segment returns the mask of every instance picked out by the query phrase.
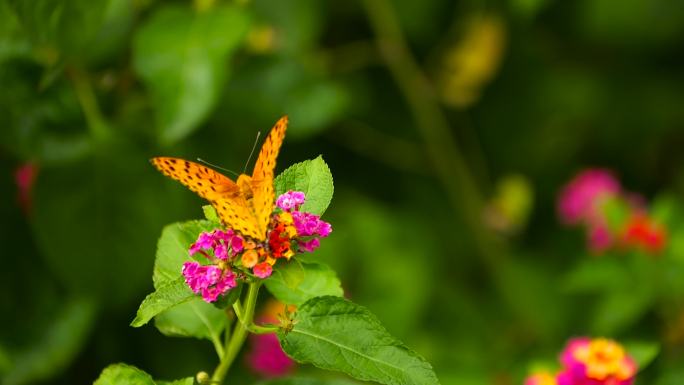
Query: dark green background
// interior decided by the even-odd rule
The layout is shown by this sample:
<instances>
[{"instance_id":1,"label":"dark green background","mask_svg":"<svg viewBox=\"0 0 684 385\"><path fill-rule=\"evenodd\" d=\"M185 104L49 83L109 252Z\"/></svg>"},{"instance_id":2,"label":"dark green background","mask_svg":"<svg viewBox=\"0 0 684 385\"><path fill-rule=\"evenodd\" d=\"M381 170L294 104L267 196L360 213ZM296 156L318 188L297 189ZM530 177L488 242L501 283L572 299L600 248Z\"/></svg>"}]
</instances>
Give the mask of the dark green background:
<instances>
[{"instance_id":1,"label":"dark green background","mask_svg":"<svg viewBox=\"0 0 684 385\"><path fill-rule=\"evenodd\" d=\"M146 160L155 155L201 158L241 172L258 130L265 132L284 113L291 121L277 169L322 154L334 174L336 193L326 218L336 229L317 254L337 269L350 298L375 312L392 333L430 360L443 384L520 384L531 362L552 362L569 336L601 335L660 344L659 358L641 374L640 384L677 384L682 375L682 311L684 239L681 235L684 145L684 2L663 0L366 1L263 0L242 2L123 0L0 0L0 180L1 185L0 374L6 383L90 383L109 362L128 362L162 379L181 378L215 366L211 343L162 336L152 326L136 329L128 327L140 301L152 290L151 274L156 241L165 223L201 217L202 200L154 170ZM600 260L587 255L582 232L559 226L554 207L557 191L577 170L594 165L613 168L628 190L640 192L659 209L670 230L670 243L661 256L612 255ZM515 235L501 235L482 224L482 211L501 177L520 173L535 193L528 225ZM493 66L492 74L479 81L466 67L449 68L479 96L466 106L446 103L438 96L452 84L444 73L445 58L459 51ZM29 214L21 210L13 173L27 161L39 167ZM463 45L482 21L494 21L502 56L487 55L486 39ZM255 378L243 368L229 375L234 383L250 383ZM408 59L400 48L402 36L411 51ZM375 39L388 30L390 40Z\"/></svg>"}]
</instances>

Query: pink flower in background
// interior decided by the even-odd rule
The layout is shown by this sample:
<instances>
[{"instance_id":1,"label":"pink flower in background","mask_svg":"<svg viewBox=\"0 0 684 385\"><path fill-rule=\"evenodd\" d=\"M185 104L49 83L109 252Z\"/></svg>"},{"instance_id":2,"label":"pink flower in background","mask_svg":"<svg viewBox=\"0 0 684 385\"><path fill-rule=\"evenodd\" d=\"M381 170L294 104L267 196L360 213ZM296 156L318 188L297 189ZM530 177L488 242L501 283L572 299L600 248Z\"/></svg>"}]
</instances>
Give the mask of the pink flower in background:
<instances>
[{"instance_id":1,"label":"pink flower in background","mask_svg":"<svg viewBox=\"0 0 684 385\"><path fill-rule=\"evenodd\" d=\"M557 209L562 222L566 224L576 224L593 220L597 215L598 206L601 200L605 198L618 195L621 189L619 182L611 172L605 169L600 169L587 169L581 172L572 179L568 184L564 186L559 196Z\"/></svg>"},{"instance_id":2,"label":"pink flower in background","mask_svg":"<svg viewBox=\"0 0 684 385\"><path fill-rule=\"evenodd\" d=\"M251 336L251 341L252 347L251 351L247 356L247 362L250 368L259 374L264 377L280 377L289 373L294 366L294 362L284 353L275 334L256 334Z\"/></svg>"},{"instance_id":3,"label":"pink flower in background","mask_svg":"<svg viewBox=\"0 0 684 385\"><path fill-rule=\"evenodd\" d=\"M558 385L629 385L633 384L637 369L636 364L620 344L612 340L604 338L591 339L583 337L570 340L560 357L563 369L557 376Z\"/></svg>"},{"instance_id":4,"label":"pink flower in background","mask_svg":"<svg viewBox=\"0 0 684 385\"><path fill-rule=\"evenodd\" d=\"M27 162L18 167L15 171L14 176L18 191L17 197L19 205L24 211L27 214L32 210L32 192L38 172L38 166L31 162Z\"/></svg>"},{"instance_id":5,"label":"pink flower in background","mask_svg":"<svg viewBox=\"0 0 684 385\"><path fill-rule=\"evenodd\" d=\"M558 213L562 222L569 225L580 225L585 226L587 246L591 252L599 254L617 246L626 249L636 249L653 254L659 253L665 246L667 239L667 232L664 227L650 218L645 198L639 194L621 190L620 184L609 170L595 168L582 171L569 182L562 190L558 200Z\"/></svg>"},{"instance_id":6,"label":"pink flower in background","mask_svg":"<svg viewBox=\"0 0 684 385\"><path fill-rule=\"evenodd\" d=\"M589 248L592 252L599 253L605 251L611 247L613 243L613 236L610 231L606 224L596 222L598 223L590 225L587 231L587 243Z\"/></svg>"},{"instance_id":7,"label":"pink flower in background","mask_svg":"<svg viewBox=\"0 0 684 385\"><path fill-rule=\"evenodd\" d=\"M295 368L295 362L286 355L282 350L275 334L254 334L250 336L251 349L246 356L246 362L249 368L263 377L269 378L280 377L287 375ZM278 315L285 311L285 305L278 301L272 299L267 302L265 307L258 318L258 323L278 323ZM294 307L290 305L289 310L294 312Z\"/></svg>"}]
</instances>

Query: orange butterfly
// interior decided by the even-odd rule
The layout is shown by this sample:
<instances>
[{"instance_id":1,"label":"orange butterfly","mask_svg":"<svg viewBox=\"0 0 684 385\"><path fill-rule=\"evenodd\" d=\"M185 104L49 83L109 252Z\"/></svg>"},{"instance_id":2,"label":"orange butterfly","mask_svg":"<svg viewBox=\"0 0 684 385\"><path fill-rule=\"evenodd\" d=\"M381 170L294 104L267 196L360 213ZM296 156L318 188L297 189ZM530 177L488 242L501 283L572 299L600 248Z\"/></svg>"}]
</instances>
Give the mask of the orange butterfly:
<instances>
[{"instance_id":1,"label":"orange butterfly","mask_svg":"<svg viewBox=\"0 0 684 385\"><path fill-rule=\"evenodd\" d=\"M264 241L266 237L266 232L274 206L274 189L273 185L275 164L287 128L288 118L284 115L272 128L261 149L251 176L244 174L239 175L236 182L218 172L197 163L177 158L163 157L156 157L150 160L162 173L180 182L203 198L207 199L216 210L219 217L224 225L258 241Z\"/></svg>"}]
</instances>

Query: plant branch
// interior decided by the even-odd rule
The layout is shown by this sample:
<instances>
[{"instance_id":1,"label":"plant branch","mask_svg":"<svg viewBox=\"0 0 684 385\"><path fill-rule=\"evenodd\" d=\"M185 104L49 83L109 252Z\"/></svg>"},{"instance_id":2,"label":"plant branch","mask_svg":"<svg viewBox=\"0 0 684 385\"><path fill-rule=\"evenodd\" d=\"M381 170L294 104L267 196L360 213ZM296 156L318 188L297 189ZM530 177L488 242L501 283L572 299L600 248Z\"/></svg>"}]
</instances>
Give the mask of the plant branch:
<instances>
[{"instance_id":1,"label":"plant branch","mask_svg":"<svg viewBox=\"0 0 684 385\"><path fill-rule=\"evenodd\" d=\"M86 72L74 67L72 67L67 70L69 77L72 81L77 98L81 106L83 112L90 132L93 137L97 139L105 139L111 135L109 126L102 114L90 81Z\"/></svg>"},{"instance_id":2,"label":"plant branch","mask_svg":"<svg viewBox=\"0 0 684 385\"><path fill-rule=\"evenodd\" d=\"M428 80L418 65L410 51L402 33L399 23L389 0L362 0L372 28L376 35L377 44L386 64L405 98L415 119L416 124L437 175L447 193L451 205L458 213L463 215L473 233L475 244L491 270L495 271L502 255L495 246L496 240L484 227L481 219L484 203L477 185L466 164L464 157L458 148L450 127Z\"/></svg>"},{"instance_id":3,"label":"plant branch","mask_svg":"<svg viewBox=\"0 0 684 385\"><path fill-rule=\"evenodd\" d=\"M226 347L224 355L212 376L212 383L218 385L222 384L229 369L242 347L247 336L248 330L244 325L243 322L247 324L251 323L253 318L258 293L261 283L257 281L248 284L248 295L246 296L244 309L242 309L238 300L234 305L234 309L236 313L241 321L235 323L235 327Z\"/></svg>"},{"instance_id":4,"label":"plant branch","mask_svg":"<svg viewBox=\"0 0 684 385\"><path fill-rule=\"evenodd\" d=\"M242 305L237 301L233 304L233 308L236 315L239 323L250 332L256 334L265 334L277 332L278 327L274 326L275 327L263 326L254 324L253 319L247 320L242 309Z\"/></svg>"}]
</instances>

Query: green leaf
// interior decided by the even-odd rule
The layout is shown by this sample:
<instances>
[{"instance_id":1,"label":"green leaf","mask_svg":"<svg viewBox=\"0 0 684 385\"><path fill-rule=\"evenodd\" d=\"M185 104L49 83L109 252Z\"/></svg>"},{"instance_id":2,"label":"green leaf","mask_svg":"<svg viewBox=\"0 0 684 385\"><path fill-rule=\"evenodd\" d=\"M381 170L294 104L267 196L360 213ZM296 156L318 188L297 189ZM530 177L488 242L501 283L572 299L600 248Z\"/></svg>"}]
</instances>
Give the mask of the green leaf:
<instances>
[{"instance_id":1,"label":"green leaf","mask_svg":"<svg viewBox=\"0 0 684 385\"><path fill-rule=\"evenodd\" d=\"M13 359L15 365L4 377L3 385L14 385L32 383L47 379L66 368L81 350L89 335L95 319L95 307L92 301L81 299L74 299L65 302L60 312L55 315L51 324L37 342L24 351L19 352Z\"/></svg>"},{"instance_id":2,"label":"green leaf","mask_svg":"<svg viewBox=\"0 0 684 385\"><path fill-rule=\"evenodd\" d=\"M185 137L197 128L207 116L215 105L229 67L227 62L230 55L242 41L246 34L249 23L249 19L242 8L230 6L217 6L204 12L194 12L185 6L167 5L159 9L140 29L135 37L133 51L135 69L151 92L153 97L160 140L164 143L173 143Z\"/></svg>"},{"instance_id":3,"label":"green leaf","mask_svg":"<svg viewBox=\"0 0 684 385\"><path fill-rule=\"evenodd\" d=\"M159 288L154 292L150 294L144 299L139 308L135 319L131 322L131 326L138 327L145 325L151 319L158 314L172 307L186 302L195 297L195 293L192 292L185 282L184 277L180 277L175 280L167 283Z\"/></svg>"},{"instance_id":4,"label":"green leaf","mask_svg":"<svg viewBox=\"0 0 684 385\"><path fill-rule=\"evenodd\" d=\"M150 375L139 369L133 366L119 363L111 365L104 369L97 380L94 383L94 385L155 385L155 383Z\"/></svg>"},{"instance_id":5,"label":"green leaf","mask_svg":"<svg viewBox=\"0 0 684 385\"><path fill-rule=\"evenodd\" d=\"M319 215L324 213L331 201L334 189L333 180L332 175L328 166L320 155L318 157L312 160L308 160L292 165L279 175L275 179L274 183L277 196L290 190L304 192L306 196L306 201L301 209L304 211Z\"/></svg>"},{"instance_id":6,"label":"green leaf","mask_svg":"<svg viewBox=\"0 0 684 385\"><path fill-rule=\"evenodd\" d=\"M225 327L226 317L225 312L206 302L201 297L195 297L189 301L168 309L155 317L155 327L163 334L167 336L182 337L191 337L215 341L219 341L221 334Z\"/></svg>"},{"instance_id":7,"label":"green leaf","mask_svg":"<svg viewBox=\"0 0 684 385\"><path fill-rule=\"evenodd\" d=\"M192 377L188 377L182 379L171 381L156 381L156 385L194 385L194 378Z\"/></svg>"},{"instance_id":8,"label":"green leaf","mask_svg":"<svg viewBox=\"0 0 684 385\"><path fill-rule=\"evenodd\" d=\"M97 34L103 22L109 1L104 5L100 2L94 2L86 0L59 1L55 0L37 0L28 2L19 0L12 0L8 3L14 10L19 20L35 44L52 48L73 55L79 55L81 50L87 50Z\"/></svg>"},{"instance_id":9,"label":"green leaf","mask_svg":"<svg viewBox=\"0 0 684 385\"><path fill-rule=\"evenodd\" d=\"M279 264L275 269L272 277L281 282L285 286L292 289L300 285L305 280L305 269L303 263L296 259L295 259L288 263Z\"/></svg>"},{"instance_id":10,"label":"green leaf","mask_svg":"<svg viewBox=\"0 0 684 385\"><path fill-rule=\"evenodd\" d=\"M4 62L9 59L18 58L26 58L30 57L31 51L31 45L27 37L25 36L14 12L7 1L2 1L0 4L0 63Z\"/></svg>"},{"instance_id":11,"label":"green leaf","mask_svg":"<svg viewBox=\"0 0 684 385\"><path fill-rule=\"evenodd\" d=\"M191 244L195 242L200 233L210 231L218 227L216 223L204 220L198 221L179 222L168 225L162 230L162 234L158 241L153 276L154 285L157 289L163 285L180 277L183 263L192 260L189 255L188 250Z\"/></svg>"},{"instance_id":12,"label":"green leaf","mask_svg":"<svg viewBox=\"0 0 684 385\"><path fill-rule=\"evenodd\" d=\"M12 365L12 364L9 352L1 345L0 346L0 375L5 375L10 369Z\"/></svg>"},{"instance_id":13,"label":"green leaf","mask_svg":"<svg viewBox=\"0 0 684 385\"><path fill-rule=\"evenodd\" d=\"M349 82L331 79L318 71L313 71L295 57L279 55L271 55L268 60L252 60L240 68L240 74L231 80L227 86L221 101L221 114L227 117L245 116L262 117L258 119L259 126L272 124L272 118L287 112L291 123L287 135L292 142L306 139L319 134L344 118L355 100L353 99L352 88ZM274 25L272 26L290 40L293 36ZM282 4L285 8L292 8L293 2L289 1ZM275 8L273 2L269 2L268 7Z\"/></svg>"},{"instance_id":14,"label":"green leaf","mask_svg":"<svg viewBox=\"0 0 684 385\"><path fill-rule=\"evenodd\" d=\"M623 345L631 357L633 358L637 365L639 371L644 369L656 358L660 351L660 344L656 342L638 341L626 341Z\"/></svg>"},{"instance_id":15,"label":"green leaf","mask_svg":"<svg viewBox=\"0 0 684 385\"><path fill-rule=\"evenodd\" d=\"M622 287L629 281L628 274L623 263L613 258L585 258L564 277L561 281L561 287L568 292L599 292L609 290L615 287Z\"/></svg>"},{"instance_id":16,"label":"green leaf","mask_svg":"<svg viewBox=\"0 0 684 385\"><path fill-rule=\"evenodd\" d=\"M260 385L353 385L358 383L347 379L335 378L317 378L295 377L290 377L288 378L280 378L262 381L257 384Z\"/></svg>"},{"instance_id":17,"label":"green leaf","mask_svg":"<svg viewBox=\"0 0 684 385\"><path fill-rule=\"evenodd\" d=\"M599 301L596 306L592 319L592 330L597 334L615 334L625 330L640 319L646 313L653 303L656 293L644 281L643 286L634 288L627 288L606 293Z\"/></svg>"},{"instance_id":18,"label":"green leaf","mask_svg":"<svg viewBox=\"0 0 684 385\"><path fill-rule=\"evenodd\" d=\"M283 350L291 357L299 362L312 364L323 369L341 371L360 380L367 380L389 385L430 384L440 384L430 364L417 354L406 347L388 333L375 316L363 307L338 297L326 296L313 298L302 305L298 310L295 316L293 327L290 331L281 330L278 335Z\"/></svg>"},{"instance_id":19,"label":"green leaf","mask_svg":"<svg viewBox=\"0 0 684 385\"><path fill-rule=\"evenodd\" d=\"M328 265L317 263L302 263L303 273L302 279L293 286L285 279L287 271L292 269L300 265L290 262L276 269L271 277L265 281L265 285L270 292L280 301L287 304L293 304L299 306L310 299L319 296L324 296L328 295L341 297L344 293L340 282L334 271Z\"/></svg>"},{"instance_id":20,"label":"green leaf","mask_svg":"<svg viewBox=\"0 0 684 385\"><path fill-rule=\"evenodd\" d=\"M220 224L220 220L216 211L213 206L209 205L203 205L202 208L206 220Z\"/></svg>"}]
</instances>

